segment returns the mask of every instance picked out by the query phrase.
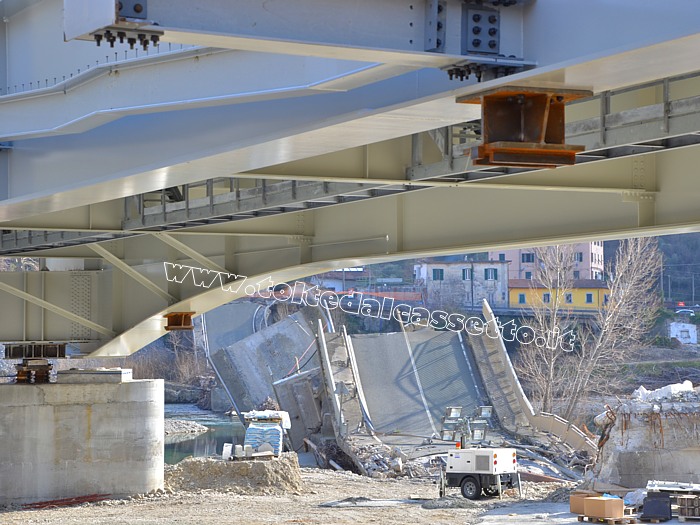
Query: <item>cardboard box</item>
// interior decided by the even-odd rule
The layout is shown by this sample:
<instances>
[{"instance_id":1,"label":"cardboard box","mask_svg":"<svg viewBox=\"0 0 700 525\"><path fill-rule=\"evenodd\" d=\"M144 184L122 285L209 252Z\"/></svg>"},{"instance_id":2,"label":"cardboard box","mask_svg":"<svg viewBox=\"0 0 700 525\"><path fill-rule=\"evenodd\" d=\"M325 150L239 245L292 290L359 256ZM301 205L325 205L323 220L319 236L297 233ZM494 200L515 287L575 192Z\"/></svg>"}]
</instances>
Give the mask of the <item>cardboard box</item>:
<instances>
[{"instance_id":1,"label":"cardboard box","mask_svg":"<svg viewBox=\"0 0 700 525\"><path fill-rule=\"evenodd\" d=\"M599 518L618 519L624 517L624 504L622 499L616 498L590 497L584 499L584 515L590 517Z\"/></svg>"},{"instance_id":2,"label":"cardboard box","mask_svg":"<svg viewBox=\"0 0 700 525\"><path fill-rule=\"evenodd\" d=\"M575 514L584 515L584 507L583 502L585 498L594 497L602 495L601 493L595 492L591 492L578 491L570 493L570 512Z\"/></svg>"}]
</instances>

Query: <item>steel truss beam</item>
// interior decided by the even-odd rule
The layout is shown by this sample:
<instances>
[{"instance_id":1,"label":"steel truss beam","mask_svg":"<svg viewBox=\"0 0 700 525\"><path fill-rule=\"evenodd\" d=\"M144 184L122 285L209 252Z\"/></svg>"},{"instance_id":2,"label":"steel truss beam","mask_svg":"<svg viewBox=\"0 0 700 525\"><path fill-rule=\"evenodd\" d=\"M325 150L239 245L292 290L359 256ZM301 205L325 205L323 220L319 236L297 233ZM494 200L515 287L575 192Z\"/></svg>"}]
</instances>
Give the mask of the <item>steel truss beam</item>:
<instances>
[{"instance_id":1,"label":"steel truss beam","mask_svg":"<svg viewBox=\"0 0 700 525\"><path fill-rule=\"evenodd\" d=\"M0 281L0 290L15 296L30 303L52 312L73 322L77 323L103 335L110 337L115 337L117 333L103 326L75 314L58 306Z\"/></svg>"},{"instance_id":2,"label":"steel truss beam","mask_svg":"<svg viewBox=\"0 0 700 525\"><path fill-rule=\"evenodd\" d=\"M176 298L163 290L150 280L134 269L121 259L110 252L99 244L90 244L89 248L113 266L127 275L149 290L170 303L177 302Z\"/></svg>"},{"instance_id":3,"label":"steel truss beam","mask_svg":"<svg viewBox=\"0 0 700 525\"><path fill-rule=\"evenodd\" d=\"M384 70L359 62L300 57L285 57L283 62L275 55L196 47L133 59L122 59L101 63L63 80L52 79L53 85L37 83L36 88L5 95L0 106L0 142L85 132L121 118L160 112L260 102L337 92L393 76L404 71ZM262 71L284 71L284 75L261 75ZM244 75L229 75L232 69L249 71ZM104 101L104 92L113 93L108 105ZM157 86L158 89L144 91L143 84ZM189 79L185 84L180 81L183 77Z\"/></svg>"},{"instance_id":4,"label":"steel truss beam","mask_svg":"<svg viewBox=\"0 0 700 525\"><path fill-rule=\"evenodd\" d=\"M141 214L122 219L124 229L137 230L177 230L287 213L384 196L388 194L430 187L453 187L467 183L473 188L511 189L603 193L615 193L639 200L640 206L649 207L648 199L654 192L653 188L635 188L628 184L600 185L548 180L545 184L528 182L521 176L538 171L531 168L478 168L470 163L468 138L461 138L463 125L431 131L429 135L434 141L443 160L424 164L418 149L427 135L418 136L412 141L414 165L406 171L407 181L384 178L368 177L301 175L297 173L241 173L226 182L232 190L236 179L254 179L261 184L255 188L240 189L217 195L211 190L214 180L206 183L208 195L204 198L190 200L188 188L184 187L184 201L169 203L163 196L161 206L145 208L142 201L137 207ZM567 142L585 142L591 149L576 156L577 164L592 163L618 158L629 157L700 144L700 96L671 97L671 92L677 87L700 81L700 75L681 76L603 94L585 103L589 106L598 102L602 116L577 120L567 125ZM61 246L71 246L129 236L127 232L116 230L112 232L31 232L13 232L0 237L0 254L26 253ZM634 97L652 90L663 102L610 113L610 101L622 97ZM485 180L498 179L509 176L509 185L499 181L486 184ZM629 143L636 138L645 139L644 143Z\"/></svg>"},{"instance_id":5,"label":"steel truss beam","mask_svg":"<svg viewBox=\"0 0 700 525\"><path fill-rule=\"evenodd\" d=\"M189 199L189 186L184 186L184 199L178 202L167 202L162 198L160 206L143 207L144 195L139 196L139 206L140 214L135 218L128 217L124 222L124 228L130 230L140 230L157 228L168 229L175 229L214 223L248 219L269 214L287 213L374 197L396 192L407 191L414 188L398 185L384 186L380 183L391 184L391 181L351 182L344 178L338 182L332 180L300 182L292 176L270 175L269 180L285 180L285 182L268 183L268 175L258 174L238 174L229 185L234 187L237 179L250 178L261 182L259 187L236 190L218 195L213 194L213 181L206 182L208 196L198 199Z\"/></svg>"},{"instance_id":6,"label":"steel truss beam","mask_svg":"<svg viewBox=\"0 0 700 525\"><path fill-rule=\"evenodd\" d=\"M201 254L184 243L174 238L170 234L158 233L154 236L169 246L177 250L181 253L192 259L204 267L209 269L224 273L227 273L227 270L213 261L209 258Z\"/></svg>"},{"instance_id":7,"label":"steel truss beam","mask_svg":"<svg viewBox=\"0 0 700 525\"><path fill-rule=\"evenodd\" d=\"M65 0L66 11L65 22L67 38L97 39L123 32L153 34L163 41L254 51L364 61L414 67L441 67L469 61L477 63L492 62L519 63L504 57L521 54L507 44L520 43L515 35L520 25L520 8L485 8L500 19L499 33L487 38L485 29L483 45L472 46L473 35L467 34L467 18L463 11L463 2L455 0L416 0L412 2L361 0L352 4L341 1L302 0L261 4L256 2L207 0L195 11L185 0L150 0L146 2L147 18L135 21L140 27L133 31L134 20L123 24L117 19L114 0L91 0L93 12L103 11L105 15L91 23L86 21L81 9L84 0ZM492 47L488 46L489 38L496 44ZM476 51L468 56L467 49ZM513 10L516 16L508 16ZM512 38L500 38L502 34Z\"/></svg>"}]
</instances>

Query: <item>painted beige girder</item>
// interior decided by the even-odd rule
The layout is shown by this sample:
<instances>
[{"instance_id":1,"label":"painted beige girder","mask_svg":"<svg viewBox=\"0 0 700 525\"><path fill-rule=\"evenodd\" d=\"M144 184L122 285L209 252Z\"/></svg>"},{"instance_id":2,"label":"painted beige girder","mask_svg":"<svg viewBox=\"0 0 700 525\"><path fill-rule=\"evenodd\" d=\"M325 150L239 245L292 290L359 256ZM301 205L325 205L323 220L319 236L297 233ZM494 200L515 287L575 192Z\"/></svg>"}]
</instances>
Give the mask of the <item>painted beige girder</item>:
<instances>
[{"instance_id":1,"label":"painted beige girder","mask_svg":"<svg viewBox=\"0 0 700 525\"><path fill-rule=\"evenodd\" d=\"M428 180L416 191L325 207L161 233L143 232L135 237L98 244L52 249L32 253L42 257L102 259L101 270L93 271L109 278L92 295L90 310L99 307L103 326L120 335L113 339L93 330L88 348L99 346L98 355L127 355L165 333L163 314L176 311L194 311L200 314L245 294L245 285L236 294L221 290L216 282L210 290L194 286L190 278L181 284L166 281L162 262L167 261L249 276L246 285L270 277L274 283L291 281L334 268L422 256L484 251L489 249L619 238L627 236L700 231L700 178L693 176L700 161L700 147L694 146L574 166L458 183ZM379 185L402 184L413 161L410 137L403 137L229 176L240 178L242 187L252 187L257 181L304 180L363 182ZM5 230L120 231L125 203L119 199L2 224ZM29 308L22 325L0 328L0 338L7 341L48 341L57 339L48 331L38 331L40 309ZM657 87L614 97L611 102L619 112L658 105L662 95ZM435 143L424 132L421 163L428 166L445 160ZM599 107L593 101L570 109L576 119L594 119ZM698 91L697 79L676 86L675 100L695 95ZM228 191L225 184L215 188L217 195Z\"/></svg>"}]
</instances>

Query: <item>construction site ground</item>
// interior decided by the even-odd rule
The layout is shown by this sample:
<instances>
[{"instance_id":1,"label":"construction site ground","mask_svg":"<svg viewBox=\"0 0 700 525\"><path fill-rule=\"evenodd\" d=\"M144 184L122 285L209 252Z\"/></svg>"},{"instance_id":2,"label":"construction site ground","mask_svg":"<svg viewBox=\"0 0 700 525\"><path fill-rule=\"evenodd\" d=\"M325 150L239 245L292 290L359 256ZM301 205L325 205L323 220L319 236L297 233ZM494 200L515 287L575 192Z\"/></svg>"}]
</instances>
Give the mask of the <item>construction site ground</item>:
<instances>
[{"instance_id":1,"label":"construction site ground","mask_svg":"<svg viewBox=\"0 0 700 525\"><path fill-rule=\"evenodd\" d=\"M172 493L136 497L130 500L111 500L74 507L36 510L0 510L0 523L10 525L33 523L52 524L154 524L159 523L204 524L243 523L250 525L277 523L329 524L392 524L403 523L432 525L479 524L483 514L491 509L516 513L523 505L511 496L501 501L495 499L484 499L474 502L464 499L457 489L450 489L448 497L437 500L437 487L430 480L410 479L372 479L346 472L301 468L303 488L295 493L267 494L245 494L215 490L177 490ZM540 505L548 505L541 511L546 513L551 503L543 503L542 499L555 494L554 499L560 500L566 497L566 489L562 489L556 484L527 484L526 497L538 500ZM384 502L384 506L369 506L368 500L402 500ZM344 501L345 506L322 506L328 502ZM577 523L575 516L569 514L571 523ZM528 518L527 523L538 523Z\"/></svg>"}]
</instances>

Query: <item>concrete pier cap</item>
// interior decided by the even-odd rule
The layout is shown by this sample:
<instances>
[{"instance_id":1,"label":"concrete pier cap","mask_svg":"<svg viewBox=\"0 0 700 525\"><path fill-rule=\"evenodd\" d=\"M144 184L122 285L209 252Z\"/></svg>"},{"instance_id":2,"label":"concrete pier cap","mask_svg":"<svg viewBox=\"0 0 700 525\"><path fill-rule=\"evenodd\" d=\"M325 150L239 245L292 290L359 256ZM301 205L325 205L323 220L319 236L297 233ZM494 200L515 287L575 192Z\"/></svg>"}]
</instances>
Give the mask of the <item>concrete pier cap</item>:
<instances>
[{"instance_id":1,"label":"concrete pier cap","mask_svg":"<svg viewBox=\"0 0 700 525\"><path fill-rule=\"evenodd\" d=\"M18 504L98 494L108 494L116 498L163 488L164 440L164 385L162 379L133 380L129 369L97 369L93 370L70 370L59 373L57 382L44 384L0 384L0 505Z\"/></svg>"}]
</instances>

